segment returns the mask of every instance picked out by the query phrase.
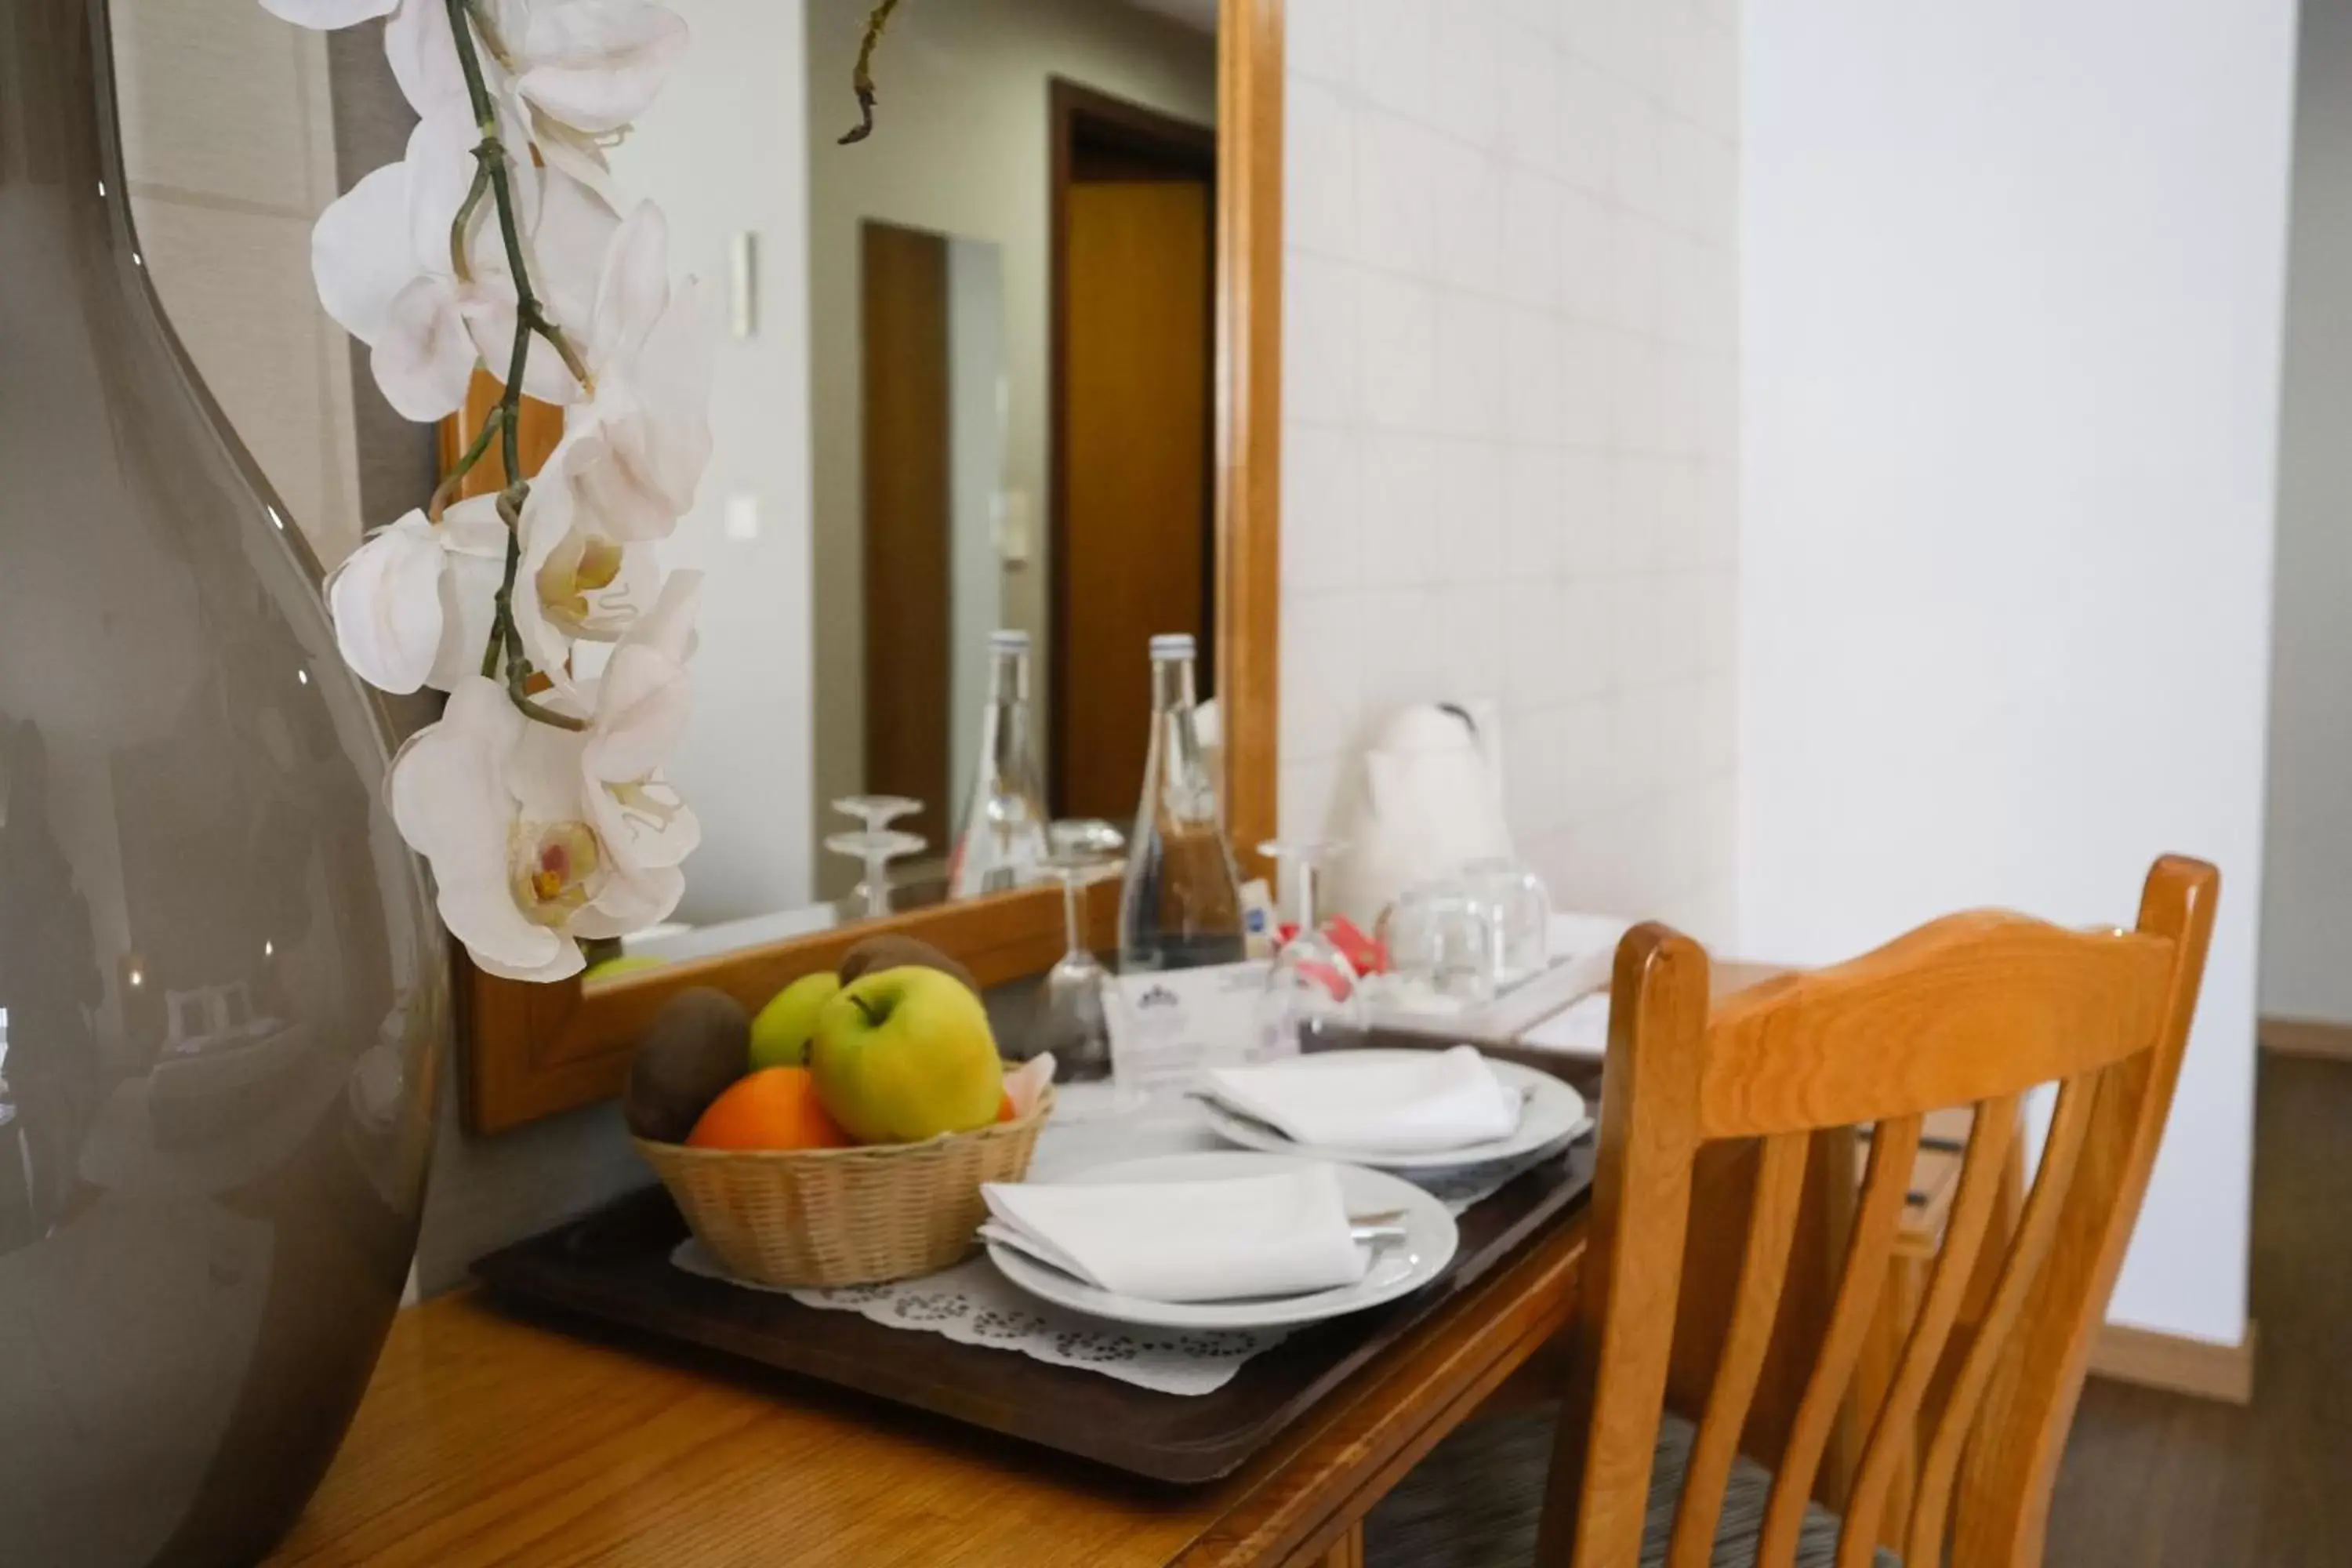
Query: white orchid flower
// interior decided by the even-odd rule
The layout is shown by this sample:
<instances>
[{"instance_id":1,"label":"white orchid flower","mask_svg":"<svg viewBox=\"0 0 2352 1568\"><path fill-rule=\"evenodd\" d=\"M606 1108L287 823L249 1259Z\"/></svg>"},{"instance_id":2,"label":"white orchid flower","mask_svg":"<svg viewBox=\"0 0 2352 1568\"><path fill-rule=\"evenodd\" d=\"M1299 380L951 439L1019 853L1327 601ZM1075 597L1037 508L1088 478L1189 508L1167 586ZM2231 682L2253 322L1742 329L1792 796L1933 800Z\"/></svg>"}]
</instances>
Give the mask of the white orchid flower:
<instances>
[{"instance_id":1,"label":"white orchid flower","mask_svg":"<svg viewBox=\"0 0 2352 1568\"><path fill-rule=\"evenodd\" d=\"M601 435L591 423L568 431L533 481L522 510L518 584L510 608L526 657L567 697L580 691L571 668L571 647L575 641L616 642L653 604L662 584L658 564L646 542L618 538L601 515L585 504L579 476L607 462Z\"/></svg>"},{"instance_id":2,"label":"white orchid flower","mask_svg":"<svg viewBox=\"0 0 2352 1568\"><path fill-rule=\"evenodd\" d=\"M562 980L584 967L580 948L564 928L608 880L593 829L578 818L527 822L509 781L509 769L529 729L546 729L526 720L495 681L475 675L457 683L442 718L412 736L394 758L387 785L392 814L404 841L430 863L436 878L437 911L479 967L501 977L537 981Z\"/></svg>"},{"instance_id":3,"label":"white orchid flower","mask_svg":"<svg viewBox=\"0 0 2352 1568\"><path fill-rule=\"evenodd\" d=\"M438 526L415 510L372 535L328 577L325 587L341 653L352 668L380 689L405 695L427 685L446 691L478 666L494 622L494 598L502 578L507 530L496 512L496 497L481 497L450 505Z\"/></svg>"},{"instance_id":4,"label":"white orchid flower","mask_svg":"<svg viewBox=\"0 0 2352 1568\"><path fill-rule=\"evenodd\" d=\"M638 205L610 239L597 289L585 352L595 388L582 422L601 437L600 461L581 463L571 477L584 507L595 513L613 538L633 541L666 538L691 508L713 447L709 411L714 371L714 346L695 279L673 288L667 268L667 228L662 212L649 202Z\"/></svg>"},{"instance_id":5,"label":"white orchid flower","mask_svg":"<svg viewBox=\"0 0 2352 1568\"><path fill-rule=\"evenodd\" d=\"M640 617L616 647L595 686L593 716L581 759L591 820L618 867L637 876L677 866L699 844L699 823L662 773L663 765L684 736L690 711L690 683L687 668L694 643L693 619L702 575L699 572L679 571L664 583L656 606Z\"/></svg>"},{"instance_id":6,"label":"white orchid flower","mask_svg":"<svg viewBox=\"0 0 2352 1568\"><path fill-rule=\"evenodd\" d=\"M470 102L446 0L402 0L383 9L390 14L383 29L386 58L405 99L422 117L454 109L472 120ZM476 53L493 96L511 96L511 76L506 53L529 24L529 0L478 0L474 13L487 23L487 33Z\"/></svg>"},{"instance_id":7,"label":"white orchid flower","mask_svg":"<svg viewBox=\"0 0 2352 1568\"><path fill-rule=\"evenodd\" d=\"M591 817L594 809L583 759L597 731L572 731L528 721L495 680L470 675L457 683L441 720L413 736L394 760L389 786L392 813L404 839L434 868L441 918L485 972L509 978L541 982L565 979L583 968L580 939L622 936L668 916L683 892L683 876L674 866L634 866L617 857Z\"/></svg>"},{"instance_id":8,"label":"white orchid flower","mask_svg":"<svg viewBox=\"0 0 2352 1568\"><path fill-rule=\"evenodd\" d=\"M688 40L688 26L676 13L649 0L535 0L514 61L519 93L550 121L595 137L621 132L651 104Z\"/></svg>"},{"instance_id":9,"label":"white orchid flower","mask_svg":"<svg viewBox=\"0 0 2352 1568\"><path fill-rule=\"evenodd\" d=\"M561 327L570 330L592 320L603 260L621 225L607 203L569 174L551 169L540 172L535 219L523 239L527 268L541 310ZM478 307L468 318L478 346L497 374L503 378L511 352L516 298L503 249L477 268ZM536 342L527 361L523 389L533 397L560 405L578 401L586 392L551 344Z\"/></svg>"},{"instance_id":10,"label":"white orchid flower","mask_svg":"<svg viewBox=\"0 0 2352 1568\"><path fill-rule=\"evenodd\" d=\"M436 421L460 405L480 353L473 317L494 328L498 289L485 289L480 280L493 276L504 284L502 247L488 199L477 207L466 250L472 282L457 277L451 254L450 231L473 180L476 134L469 122L447 114L425 118L412 132L403 162L372 172L322 214L312 235L312 268L320 300L331 318L373 349L372 370L387 398L407 419ZM534 218L540 184L536 176L516 182L517 204ZM506 284L507 322L511 331L511 284Z\"/></svg>"}]
</instances>

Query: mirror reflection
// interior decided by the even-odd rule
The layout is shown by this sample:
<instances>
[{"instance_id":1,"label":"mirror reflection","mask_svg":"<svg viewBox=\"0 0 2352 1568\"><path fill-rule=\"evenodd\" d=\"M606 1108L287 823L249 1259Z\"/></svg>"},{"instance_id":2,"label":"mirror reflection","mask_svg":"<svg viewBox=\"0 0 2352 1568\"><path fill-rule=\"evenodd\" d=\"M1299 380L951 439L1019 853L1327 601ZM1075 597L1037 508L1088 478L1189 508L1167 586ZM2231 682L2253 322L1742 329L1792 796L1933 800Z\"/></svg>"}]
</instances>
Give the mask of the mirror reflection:
<instances>
[{"instance_id":1,"label":"mirror reflection","mask_svg":"<svg viewBox=\"0 0 2352 1568\"><path fill-rule=\"evenodd\" d=\"M848 85L868 0L809 0L799 26L736 0L682 6L700 40L677 110L641 128L614 157L630 188L696 193L671 213L673 251L701 276L719 340L715 459L676 553L707 572L694 730L676 771L705 828L677 918L623 944L631 962L698 957L802 934L872 913L1053 880L1050 818L1133 820L1151 730L1150 637L1184 632L1199 639L1201 699L1215 695L1211 459L1214 427L1216 0L915 0L898 8L877 61L881 100L870 139L839 144L857 116Z\"/></svg>"}]
</instances>

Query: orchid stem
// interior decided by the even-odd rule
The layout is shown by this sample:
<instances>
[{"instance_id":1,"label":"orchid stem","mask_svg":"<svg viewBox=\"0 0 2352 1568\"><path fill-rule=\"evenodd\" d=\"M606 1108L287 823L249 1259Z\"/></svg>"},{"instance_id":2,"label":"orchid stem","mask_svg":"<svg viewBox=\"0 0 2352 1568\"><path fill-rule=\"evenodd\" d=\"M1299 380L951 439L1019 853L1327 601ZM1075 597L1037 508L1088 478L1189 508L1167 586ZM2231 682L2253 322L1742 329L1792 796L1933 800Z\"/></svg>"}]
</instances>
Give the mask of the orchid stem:
<instances>
[{"instance_id":1,"label":"orchid stem","mask_svg":"<svg viewBox=\"0 0 2352 1568\"><path fill-rule=\"evenodd\" d=\"M473 442L437 487L426 508L428 521L436 524L440 522L447 506L456 499L465 479L487 454L490 443L506 423L506 410L502 404L492 407Z\"/></svg>"},{"instance_id":2,"label":"orchid stem","mask_svg":"<svg viewBox=\"0 0 2352 1568\"><path fill-rule=\"evenodd\" d=\"M839 144L849 145L866 139L874 131L877 91L871 70L871 60L898 0L879 0L869 14L853 70L853 89L860 110L860 122L839 138Z\"/></svg>"},{"instance_id":3,"label":"orchid stem","mask_svg":"<svg viewBox=\"0 0 2352 1568\"><path fill-rule=\"evenodd\" d=\"M494 621L480 668L484 678L496 679L503 663L509 699L520 711L535 721L574 731L585 729L583 722L534 701L527 691L530 670L511 611L520 557L520 526L530 482L522 475L520 436L520 407L532 336L543 336L583 387L593 387L583 360L542 308L533 290L523 250L506 148L498 134L497 111L477 51L477 29L496 58L505 58L501 42L477 0L446 0L457 52L480 141L474 153L478 165L475 183L451 230L452 263L461 279L469 276L465 258L467 229L486 185L492 197L516 297L516 319L511 357L500 395L464 460L436 493L436 501L484 455L494 434L499 442L507 482L497 508L509 532L503 578L495 601Z\"/></svg>"}]
</instances>

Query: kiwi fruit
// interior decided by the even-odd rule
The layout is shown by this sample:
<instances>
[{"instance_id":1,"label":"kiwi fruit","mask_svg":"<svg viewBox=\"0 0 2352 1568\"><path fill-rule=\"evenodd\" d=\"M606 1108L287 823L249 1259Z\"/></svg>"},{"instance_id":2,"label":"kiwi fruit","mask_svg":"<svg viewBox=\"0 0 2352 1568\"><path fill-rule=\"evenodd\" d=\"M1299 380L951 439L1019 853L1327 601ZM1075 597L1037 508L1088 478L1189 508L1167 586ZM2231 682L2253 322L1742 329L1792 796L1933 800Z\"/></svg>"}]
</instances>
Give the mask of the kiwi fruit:
<instances>
[{"instance_id":1,"label":"kiwi fruit","mask_svg":"<svg viewBox=\"0 0 2352 1568\"><path fill-rule=\"evenodd\" d=\"M624 1118L632 1132L650 1142L682 1143L710 1103L747 1072L751 1019L744 1006L722 992L704 987L683 991L665 1004L647 1030L632 1060L623 1098Z\"/></svg>"},{"instance_id":2,"label":"kiwi fruit","mask_svg":"<svg viewBox=\"0 0 2352 1568\"><path fill-rule=\"evenodd\" d=\"M845 953L836 971L845 986L868 973L900 967L925 967L951 975L977 995L982 991L972 973L958 961L929 942L898 933L885 932L860 941Z\"/></svg>"}]
</instances>

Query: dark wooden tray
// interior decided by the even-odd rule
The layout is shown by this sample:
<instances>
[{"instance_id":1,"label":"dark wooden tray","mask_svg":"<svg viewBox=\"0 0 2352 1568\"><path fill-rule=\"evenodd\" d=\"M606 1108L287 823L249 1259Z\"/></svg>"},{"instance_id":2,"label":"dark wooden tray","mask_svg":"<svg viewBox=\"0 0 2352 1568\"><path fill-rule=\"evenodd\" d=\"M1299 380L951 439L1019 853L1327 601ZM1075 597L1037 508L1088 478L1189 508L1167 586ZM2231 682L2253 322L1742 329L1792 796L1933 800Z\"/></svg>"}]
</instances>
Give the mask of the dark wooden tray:
<instances>
[{"instance_id":1,"label":"dark wooden tray","mask_svg":"<svg viewBox=\"0 0 2352 1568\"><path fill-rule=\"evenodd\" d=\"M474 1272L493 1291L856 1390L1165 1482L1201 1483L1230 1473L1343 1380L1581 1202L1591 1181L1593 1142L1588 1134L1565 1157L1526 1173L1459 1218L1461 1247L1449 1268L1424 1290L1376 1310L1301 1330L1245 1363L1225 1387L1204 1396L1173 1396L993 1347L961 1345L941 1335L890 1329L853 1312L808 1309L782 1295L745 1289L680 1271L667 1258L687 1230L665 1192L656 1186L628 1196L588 1216L481 1258Z\"/></svg>"}]
</instances>

